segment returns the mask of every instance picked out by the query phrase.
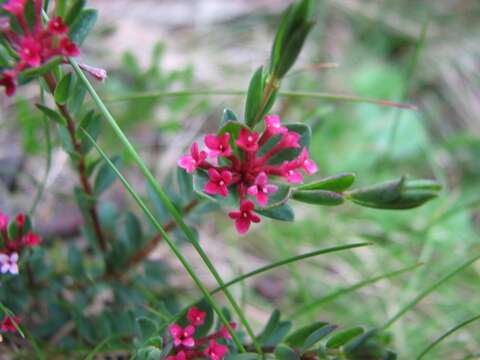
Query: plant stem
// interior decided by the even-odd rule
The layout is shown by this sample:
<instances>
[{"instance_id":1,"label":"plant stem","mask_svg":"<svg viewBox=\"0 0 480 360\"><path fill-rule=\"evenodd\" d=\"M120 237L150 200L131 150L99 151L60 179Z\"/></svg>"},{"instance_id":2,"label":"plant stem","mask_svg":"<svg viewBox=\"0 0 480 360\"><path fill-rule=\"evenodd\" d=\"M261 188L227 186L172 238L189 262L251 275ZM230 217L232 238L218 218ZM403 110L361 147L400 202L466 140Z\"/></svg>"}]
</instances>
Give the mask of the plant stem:
<instances>
[{"instance_id":1,"label":"plant stem","mask_svg":"<svg viewBox=\"0 0 480 360\"><path fill-rule=\"evenodd\" d=\"M83 190L89 197L94 198L93 190L86 172L86 164L85 157L82 153L81 148L81 144L77 138L76 133L76 125L66 105L55 103L58 109L65 119L67 124L67 129L74 149L78 155L77 168L80 183ZM107 250L107 244L102 231L96 207L96 201L88 209L89 216L90 216L99 247L105 253ZM44 76L44 77L51 93L53 96L57 84L54 76L50 73Z\"/></svg>"},{"instance_id":2,"label":"plant stem","mask_svg":"<svg viewBox=\"0 0 480 360\"><path fill-rule=\"evenodd\" d=\"M84 84L87 90L101 112L112 128L115 134L123 144L129 154L140 169L169 212L173 217L181 230L182 230L220 286L224 287L224 282L205 252L196 239L192 231L183 220L181 215L158 183L137 152L119 126L78 65L73 59L68 59L69 62L75 71L79 78ZM223 291L226 297L234 309L247 332L256 346L261 354L261 349L249 323L236 301L226 287Z\"/></svg>"},{"instance_id":3,"label":"plant stem","mask_svg":"<svg viewBox=\"0 0 480 360\"><path fill-rule=\"evenodd\" d=\"M126 189L131 195L157 230L162 236L174 254L176 256L192 279L201 291L214 310L217 314L220 320L226 327L231 335L233 340L241 352L246 352L241 342L217 303L197 275L179 249L159 222L125 178L119 171L110 159L90 135L86 131L82 129L86 135L95 147L98 152L112 169L120 180Z\"/></svg>"}]
</instances>

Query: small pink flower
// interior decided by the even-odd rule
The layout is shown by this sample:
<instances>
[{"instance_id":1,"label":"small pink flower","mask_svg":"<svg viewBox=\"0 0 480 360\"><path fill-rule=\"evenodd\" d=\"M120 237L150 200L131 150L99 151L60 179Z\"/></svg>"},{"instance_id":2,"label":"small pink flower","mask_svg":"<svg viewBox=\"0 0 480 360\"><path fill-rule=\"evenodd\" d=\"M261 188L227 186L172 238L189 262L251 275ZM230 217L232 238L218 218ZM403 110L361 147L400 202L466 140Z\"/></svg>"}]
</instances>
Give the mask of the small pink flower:
<instances>
[{"instance_id":1,"label":"small pink flower","mask_svg":"<svg viewBox=\"0 0 480 360\"><path fill-rule=\"evenodd\" d=\"M266 206L268 202L268 197L269 195L278 191L278 187L276 185L268 184L268 178L265 172L261 172L255 179L255 184L248 188L247 193L251 196L256 196L257 202L262 206Z\"/></svg>"},{"instance_id":2,"label":"small pink flower","mask_svg":"<svg viewBox=\"0 0 480 360\"><path fill-rule=\"evenodd\" d=\"M284 162L282 165L282 175L289 183L298 184L303 182L303 178L302 174L298 171L295 169L299 168L296 166L295 162Z\"/></svg>"},{"instance_id":3,"label":"small pink flower","mask_svg":"<svg viewBox=\"0 0 480 360\"><path fill-rule=\"evenodd\" d=\"M184 351L180 351L175 355L171 355L166 358L166 360L186 360L187 358L187 357Z\"/></svg>"},{"instance_id":4,"label":"small pink flower","mask_svg":"<svg viewBox=\"0 0 480 360\"><path fill-rule=\"evenodd\" d=\"M22 213L21 213L16 216L16 221L17 227L21 229L22 228L25 226L26 219L26 215Z\"/></svg>"},{"instance_id":5,"label":"small pink flower","mask_svg":"<svg viewBox=\"0 0 480 360\"><path fill-rule=\"evenodd\" d=\"M223 157L229 157L232 153L232 149L229 142L231 137L230 133L226 133L222 135L209 134L205 136L204 140L205 144L209 150L208 155L213 158L217 158L218 156Z\"/></svg>"},{"instance_id":6,"label":"small pink flower","mask_svg":"<svg viewBox=\"0 0 480 360\"><path fill-rule=\"evenodd\" d=\"M318 171L318 167L317 166L313 160L309 159L309 154L307 149L305 148L304 147L298 159L299 165L302 167L306 174L311 175L312 175Z\"/></svg>"},{"instance_id":7,"label":"small pink flower","mask_svg":"<svg viewBox=\"0 0 480 360\"><path fill-rule=\"evenodd\" d=\"M40 236L29 231L23 238L22 240L24 245L29 247L33 247L39 245L41 242L41 238Z\"/></svg>"},{"instance_id":8,"label":"small pink flower","mask_svg":"<svg viewBox=\"0 0 480 360\"><path fill-rule=\"evenodd\" d=\"M259 223L261 218L253 213L254 207L254 203L248 200L241 203L239 211L233 211L228 214L230 218L235 220L236 230L241 234L246 233L249 229L251 223Z\"/></svg>"},{"instance_id":9,"label":"small pink flower","mask_svg":"<svg viewBox=\"0 0 480 360\"><path fill-rule=\"evenodd\" d=\"M27 0L9 0L7 3L2 6L3 9L17 17L22 15L24 13L25 5Z\"/></svg>"},{"instance_id":10,"label":"small pink flower","mask_svg":"<svg viewBox=\"0 0 480 360\"><path fill-rule=\"evenodd\" d=\"M191 325L195 326L199 326L204 324L206 315L206 313L201 311L196 307L194 306L188 310L187 317Z\"/></svg>"},{"instance_id":11,"label":"small pink flower","mask_svg":"<svg viewBox=\"0 0 480 360\"><path fill-rule=\"evenodd\" d=\"M9 273L13 275L15 275L19 273L18 264L18 254L15 252L10 255L0 253L0 271L2 274Z\"/></svg>"},{"instance_id":12,"label":"small pink flower","mask_svg":"<svg viewBox=\"0 0 480 360\"><path fill-rule=\"evenodd\" d=\"M170 335L172 336L173 342L175 347L183 346L191 348L195 346L195 341L193 335L195 332L195 326L189 325L184 328L176 324L172 324L169 328Z\"/></svg>"},{"instance_id":13,"label":"small pink flower","mask_svg":"<svg viewBox=\"0 0 480 360\"><path fill-rule=\"evenodd\" d=\"M219 194L225 198L228 194L228 186L232 180L232 173L227 170L221 170L221 172L213 168L208 169L209 181L205 186L203 190L207 193L212 195Z\"/></svg>"},{"instance_id":14,"label":"small pink flower","mask_svg":"<svg viewBox=\"0 0 480 360\"><path fill-rule=\"evenodd\" d=\"M221 337L225 339L230 340L232 339L232 337L226 326L223 326L220 330L219 332ZM229 322L230 325L233 330L236 330L237 326L237 324L233 322Z\"/></svg>"},{"instance_id":15,"label":"small pink flower","mask_svg":"<svg viewBox=\"0 0 480 360\"><path fill-rule=\"evenodd\" d=\"M280 117L277 115L268 115L266 116L265 116L264 120L268 133L272 135L281 134L288 132L288 128L281 126Z\"/></svg>"},{"instance_id":16,"label":"small pink flower","mask_svg":"<svg viewBox=\"0 0 480 360\"><path fill-rule=\"evenodd\" d=\"M4 316L4 317L0 325L0 330L3 332L8 332L8 331L12 332L16 332L17 330L15 326L15 325L19 325L21 321L19 317L15 316L12 318L8 316Z\"/></svg>"},{"instance_id":17,"label":"small pink flower","mask_svg":"<svg viewBox=\"0 0 480 360\"><path fill-rule=\"evenodd\" d=\"M184 169L189 173L193 173L206 158L208 154L204 151L199 151L197 143L193 143L191 147L191 154L183 156L177 162L178 166Z\"/></svg>"},{"instance_id":18,"label":"small pink flower","mask_svg":"<svg viewBox=\"0 0 480 360\"><path fill-rule=\"evenodd\" d=\"M9 220L9 217L6 215L2 213L0 213L0 230L5 230L7 228Z\"/></svg>"},{"instance_id":19,"label":"small pink flower","mask_svg":"<svg viewBox=\"0 0 480 360\"><path fill-rule=\"evenodd\" d=\"M15 71L11 70L7 70L2 73L2 77L0 79L0 86L4 86L5 88L5 92L7 96L11 96L15 94L16 88L16 75Z\"/></svg>"},{"instance_id":20,"label":"small pink flower","mask_svg":"<svg viewBox=\"0 0 480 360\"><path fill-rule=\"evenodd\" d=\"M250 132L248 129L242 128L239 135L238 139L236 140L236 144L242 149L249 152L254 152L258 150L258 142L259 134L256 132Z\"/></svg>"},{"instance_id":21,"label":"small pink flower","mask_svg":"<svg viewBox=\"0 0 480 360\"><path fill-rule=\"evenodd\" d=\"M76 44L71 41L68 37L66 37L61 40L59 45L60 49L60 53L64 56L71 57L75 57L79 55L80 53L79 49Z\"/></svg>"},{"instance_id":22,"label":"small pink flower","mask_svg":"<svg viewBox=\"0 0 480 360\"><path fill-rule=\"evenodd\" d=\"M27 64L32 67L36 67L40 65L42 61L41 54L41 46L37 40L30 37L25 37L20 43L20 48L19 53L21 61Z\"/></svg>"},{"instance_id":23,"label":"small pink flower","mask_svg":"<svg viewBox=\"0 0 480 360\"><path fill-rule=\"evenodd\" d=\"M287 132L283 134L283 138L282 139L279 143L279 147L283 149L284 148L300 148L300 146L299 142L301 138L301 137L298 133L294 132Z\"/></svg>"},{"instance_id":24,"label":"small pink flower","mask_svg":"<svg viewBox=\"0 0 480 360\"><path fill-rule=\"evenodd\" d=\"M68 28L66 24L63 21L61 17L57 16L49 21L48 26L49 29L52 34L60 35L68 32Z\"/></svg>"},{"instance_id":25,"label":"small pink flower","mask_svg":"<svg viewBox=\"0 0 480 360\"><path fill-rule=\"evenodd\" d=\"M228 348L227 346L222 344L218 344L215 340L210 340L209 346L205 349L204 354L211 360L222 360L224 357L228 352Z\"/></svg>"}]
</instances>

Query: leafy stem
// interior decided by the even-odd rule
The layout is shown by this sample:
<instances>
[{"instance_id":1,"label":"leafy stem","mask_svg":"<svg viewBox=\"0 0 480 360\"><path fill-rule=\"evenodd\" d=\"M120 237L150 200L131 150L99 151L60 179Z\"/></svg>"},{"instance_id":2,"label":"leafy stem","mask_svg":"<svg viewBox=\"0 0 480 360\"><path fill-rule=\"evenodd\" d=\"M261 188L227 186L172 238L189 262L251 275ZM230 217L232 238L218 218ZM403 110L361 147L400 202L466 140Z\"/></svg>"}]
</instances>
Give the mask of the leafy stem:
<instances>
[{"instance_id":1,"label":"leafy stem","mask_svg":"<svg viewBox=\"0 0 480 360\"><path fill-rule=\"evenodd\" d=\"M88 196L92 198L92 202L88 209L88 213L93 227L98 244L104 254L107 250L107 244L104 235L102 231L96 205L96 201L94 200L94 194L87 174L85 157L82 153L81 148L81 144L76 135L76 124L67 106L56 102L56 106L65 119L66 121L66 127L72 144L76 154L78 157L76 160L76 167L78 174L80 183L83 190ZM44 78L52 95L53 95L57 86L57 82L52 73L47 73Z\"/></svg>"}]
</instances>

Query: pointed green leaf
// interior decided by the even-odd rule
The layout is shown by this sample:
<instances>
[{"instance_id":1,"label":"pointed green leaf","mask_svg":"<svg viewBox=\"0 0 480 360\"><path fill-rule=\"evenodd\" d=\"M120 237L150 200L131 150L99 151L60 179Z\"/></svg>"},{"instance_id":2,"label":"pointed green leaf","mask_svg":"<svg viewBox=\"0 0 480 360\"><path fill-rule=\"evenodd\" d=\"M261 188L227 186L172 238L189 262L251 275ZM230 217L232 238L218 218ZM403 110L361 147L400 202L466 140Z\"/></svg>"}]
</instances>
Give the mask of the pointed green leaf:
<instances>
[{"instance_id":1,"label":"pointed green leaf","mask_svg":"<svg viewBox=\"0 0 480 360\"><path fill-rule=\"evenodd\" d=\"M286 345L282 344L281 344L276 347L274 354L275 354L275 358L279 360L300 360L300 357L293 349Z\"/></svg>"},{"instance_id":2,"label":"pointed green leaf","mask_svg":"<svg viewBox=\"0 0 480 360\"><path fill-rule=\"evenodd\" d=\"M324 178L324 179L297 187L298 190L325 190L337 192L342 192L348 189L352 185L355 180L355 173L343 173L336 175Z\"/></svg>"},{"instance_id":3,"label":"pointed green leaf","mask_svg":"<svg viewBox=\"0 0 480 360\"><path fill-rule=\"evenodd\" d=\"M230 121L238 121L238 118L236 114L231 109L227 108L225 108L223 112L222 123L226 123Z\"/></svg>"},{"instance_id":4,"label":"pointed green leaf","mask_svg":"<svg viewBox=\"0 0 480 360\"><path fill-rule=\"evenodd\" d=\"M253 128L255 126L254 122L257 114L260 109L261 103L263 99L263 93L265 84L264 80L263 71L263 67L259 67L254 74L250 82L247 94L245 109L245 121L248 126Z\"/></svg>"},{"instance_id":5,"label":"pointed green leaf","mask_svg":"<svg viewBox=\"0 0 480 360\"><path fill-rule=\"evenodd\" d=\"M70 95L71 88L73 83L72 78L72 74L68 73L60 80L56 87L54 92L54 96L55 102L62 105L66 103Z\"/></svg>"},{"instance_id":6,"label":"pointed green leaf","mask_svg":"<svg viewBox=\"0 0 480 360\"><path fill-rule=\"evenodd\" d=\"M57 112L56 111L45 106L40 104L36 104L36 107L49 119L53 121L62 126L65 126L66 122L64 118Z\"/></svg>"},{"instance_id":7,"label":"pointed green leaf","mask_svg":"<svg viewBox=\"0 0 480 360\"><path fill-rule=\"evenodd\" d=\"M286 221L294 221L294 214L293 210L287 203L284 204L276 207L263 209L254 209L256 210L254 211L263 216L277 220Z\"/></svg>"},{"instance_id":8,"label":"pointed green leaf","mask_svg":"<svg viewBox=\"0 0 480 360\"><path fill-rule=\"evenodd\" d=\"M307 337L300 351L302 354L312 347L318 342L335 330L337 327L337 325L330 324L322 327L318 329Z\"/></svg>"},{"instance_id":9,"label":"pointed green leaf","mask_svg":"<svg viewBox=\"0 0 480 360\"><path fill-rule=\"evenodd\" d=\"M336 206L342 204L344 201L342 195L330 191L320 190L298 191L298 190L293 192L292 199L302 202L311 204L327 206Z\"/></svg>"},{"instance_id":10,"label":"pointed green leaf","mask_svg":"<svg viewBox=\"0 0 480 360\"><path fill-rule=\"evenodd\" d=\"M110 187L114 183L117 178L116 174L108 164L104 163L99 170L94 183L94 193L98 196ZM119 156L114 156L111 160L114 165L118 168L120 166L121 160Z\"/></svg>"},{"instance_id":11,"label":"pointed green leaf","mask_svg":"<svg viewBox=\"0 0 480 360\"><path fill-rule=\"evenodd\" d=\"M69 35L71 40L76 44L81 45L95 24L97 20L98 14L96 10L90 9L84 9L77 17L75 21L70 28Z\"/></svg>"},{"instance_id":12,"label":"pointed green leaf","mask_svg":"<svg viewBox=\"0 0 480 360\"><path fill-rule=\"evenodd\" d=\"M327 341L326 346L328 349L332 349L339 348L358 336L364 333L364 329L361 327L353 327L353 328L342 330L344 331L340 331L335 335L333 336Z\"/></svg>"}]
</instances>

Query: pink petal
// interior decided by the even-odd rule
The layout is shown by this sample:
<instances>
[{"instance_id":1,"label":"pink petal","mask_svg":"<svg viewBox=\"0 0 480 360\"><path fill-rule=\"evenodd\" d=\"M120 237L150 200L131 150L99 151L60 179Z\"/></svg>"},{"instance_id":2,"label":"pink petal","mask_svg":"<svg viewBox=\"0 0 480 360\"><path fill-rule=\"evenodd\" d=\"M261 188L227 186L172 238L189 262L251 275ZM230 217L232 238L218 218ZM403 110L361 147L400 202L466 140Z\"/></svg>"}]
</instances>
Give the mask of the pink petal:
<instances>
[{"instance_id":1,"label":"pink petal","mask_svg":"<svg viewBox=\"0 0 480 360\"><path fill-rule=\"evenodd\" d=\"M226 184L229 184L231 182L232 178L232 174L231 172L227 170L223 170L221 173L221 176L223 180Z\"/></svg>"},{"instance_id":2,"label":"pink petal","mask_svg":"<svg viewBox=\"0 0 480 360\"><path fill-rule=\"evenodd\" d=\"M228 215L231 219L237 219L241 217L241 212L237 211L231 211L233 212L229 212Z\"/></svg>"},{"instance_id":3,"label":"pink petal","mask_svg":"<svg viewBox=\"0 0 480 360\"><path fill-rule=\"evenodd\" d=\"M236 221L235 223L237 231L241 234L245 234L249 229L250 225L250 220L242 217L239 217Z\"/></svg>"},{"instance_id":4,"label":"pink petal","mask_svg":"<svg viewBox=\"0 0 480 360\"><path fill-rule=\"evenodd\" d=\"M182 156L177 162L177 165L182 168L186 170L188 173L192 173L195 169L195 162L191 156L185 155L186 156Z\"/></svg>"},{"instance_id":5,"label":"pink petal","mask_svg":"<svg viewBox=\"0 0 480 360\"><path fill-rule=\"evenodd\" d=\"M208 193L209 194L213 195L217 194L220 190L221 188L214 182L211 181L207 183L204 188L204 192Z\"/></svg>"},{"instance_id":6,"label":"pink petal","mask_svg":"<svg viewBox=\"0 0 480 360\"><path fill-rule=\"evenodd\" d=\"M266 206L268 203L268 197L265 193L261 192L259 192L256 198L258 203L262 206Z\"/></svg>"},{"instance_id":7,"label":"pink petal","mask_svg":"<svg viewBox=\"0 0 480 360\"><path fill-rule=\"evenodd\" d=\"M210 168L208 171L209 178L213 181L216 181L221 179L220 173L215 169L214 168Z\"/></svg>"},{"instance_id":8,"label":"pink petal","mask_svg":"<svg viewBox=\"0 0 480 360\"><path fill-rule=\"evenodd\" d=\"M192 336L195 332L195 327L192 325L188 325L184 330L185 335L190 336Z\"/></svg>"},{"instance_id":9,"label":"pink petal","mask_svg":"<svg viewBox=\"0 0 480 360\"><path fill-rule=\"evenodd\" d=\"M257 177L255 181L256 184L262 186L262 187L266 185L268 182L268 178L265 172L261 172Z\"/></svg>"},{"instance_id":10,"label":"pink petal","mask_svg":"<svg viewBox=\"0 0 480 360\"><path fill-rule=\"evenodd\" d=\"M215 134L207 134L204 139L205 144L208 148L213 150L217 150L220 144L220 142L218 138Z\"/></svg>"},{"instance_id":11,"label":"pink petal","mask_svg":"<svg viewBox=\"0 0 480 360\"><path fill-rule=\"evenodd\" d=\"M172 336L173 337L178 337L181 333L184 330L177 324L172 324L169 328L169 332Z\"/></svg>"},{"instance_id":12,"label":"pink petal","mask_svg":"<svg viewBox=\"0 0 480 360\"><path fill-rule=\"evenodd\" d=\"M195 345L195 340L191 337L189 338L188 338L182 341L182 345L188 347L194 347Z\"/></svg>"},{"instance_id":13,"label":"pink petal","mask_svg":"<svg viewBox=\"0 0 480 360\"><path fill-rule=\"evenodd\" d=\"M303 165L304 169L308 175L311 175L317 172L318 171L318 167L317 166L312 160L308 159L306 160L305 160Z\"/></svg>"},{"instance_id":14,"label":"pink petal","mask_svg":"<svg viewBox=\"0 0 480 360\"><path fill-rule=\"evenodd\" d=\"M218 191L221 196L226 197L228 196L228 190L226 186L221 186L223 187L218 187Z\"/></svg>"},{"instance_id":15,"label":"pink petal","mask_svg":"<svg viewBox=\"0 0 480 360\"><path fill-rule=\"evenodd\" d=\"M265 187L267 191L267 194L272 194L278 191L278 186L271 184L269 184Z\"/></svg>"},{"instance_id":16,"label":"pink petal","mask_svg":"<svg viewBox=\"0 0 480 360\"><path fill-rule=\"evenodd\" d=\"M254 214L251 214L250 219L251 221L255 223L259 223L261 220L262 219L258 216Z\"/></svg>"},{"instance_id":17,"label":"pink petal","mask_svg":"<svg viewBox=\"0 0 480 360\"><path fill-rule=\"evenodd\" d=\"M251 186L247 189L247 193L251 196L256 196L258 192L258 187L257 185L253 185Z\"/></svg>"}]
</instances>

